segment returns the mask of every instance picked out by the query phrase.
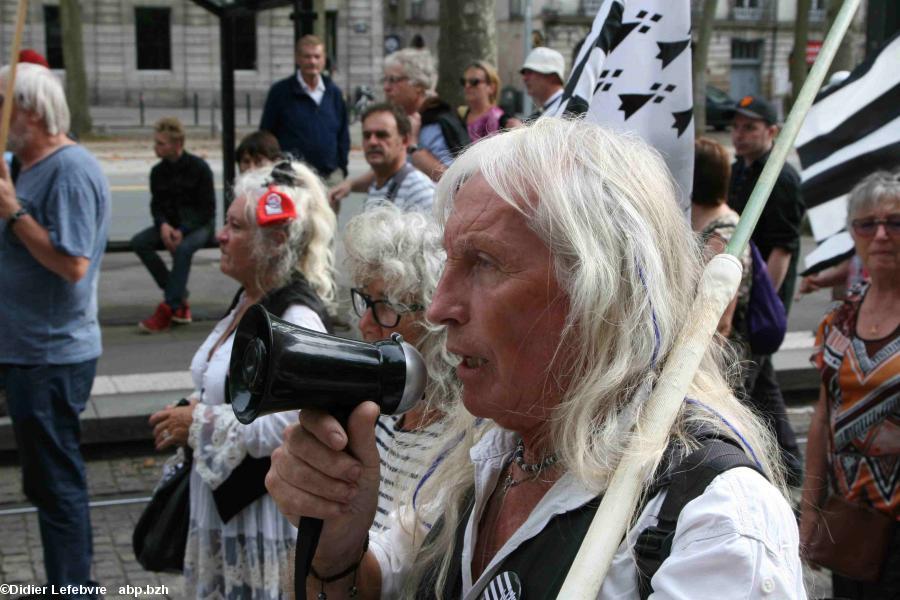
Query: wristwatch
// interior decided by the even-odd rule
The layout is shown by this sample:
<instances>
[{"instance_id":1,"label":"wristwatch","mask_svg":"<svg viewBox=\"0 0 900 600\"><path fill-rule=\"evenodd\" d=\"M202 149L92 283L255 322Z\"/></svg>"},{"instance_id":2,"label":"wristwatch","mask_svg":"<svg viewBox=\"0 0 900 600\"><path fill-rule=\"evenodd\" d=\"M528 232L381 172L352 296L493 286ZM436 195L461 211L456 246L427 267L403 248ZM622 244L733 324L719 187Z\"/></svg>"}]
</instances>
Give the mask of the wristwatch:
<instances>
[{"instance_id":1,"label":"wristwatch","mask_svg":"<svg viewBox=\"0 0 900 600\"><path fill-rule=\"evenodd\" d=\"M7 227L12 228L15 223L23 216L28 214L27 208L21 207L11 215L7 220Z\"/></svg>"},{"instance_id":2,"label":"wristwatch","mask_svg":"<svg viewBox=\"0 0 900 600\"><path fill-rule=\"evenodd\" d=\"M419 150L419 146L415 144L412 144L407 147L407 153L408 155L412 155L414 153Z\"/></svg>"}]
</instances>

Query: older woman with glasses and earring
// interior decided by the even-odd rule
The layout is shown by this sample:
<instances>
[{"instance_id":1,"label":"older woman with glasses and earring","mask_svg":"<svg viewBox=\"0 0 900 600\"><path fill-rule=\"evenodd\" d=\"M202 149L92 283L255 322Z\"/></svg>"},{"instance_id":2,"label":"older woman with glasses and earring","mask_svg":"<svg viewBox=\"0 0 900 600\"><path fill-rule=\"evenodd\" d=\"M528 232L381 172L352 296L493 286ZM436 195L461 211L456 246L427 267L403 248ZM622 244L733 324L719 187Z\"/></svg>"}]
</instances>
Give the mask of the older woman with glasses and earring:
<instances>
[{"instance_id":1,"label":"older woman with glasses and earring","mask_svg":"<svg viewBox=\"0 0 900 600\"><path fill-rule=\"evenodd\" d=\"M822 376L820 399L810 427L801 519L801 540L813 561L833 569L833 596L853 599L900 598L900 441L900 173L875 172L854 188L848 201L848 223L856 253L868 273L868 280L850 290L846 298L824 318L817 332L818 352L812 357ZM862 557L875 570L867 573L832 562L832 557ZM847 539L839 534L845 527L854 533Z\"/></svg>"},{"instance_id":2,"label":"older woman with glasses and earring","mask_svg":"<svg viewBox=\"0 0 900 600\"><path fill-rule=\"evenodd\" d=\"M460 82L463 87L466 106L460 108L462 118L466 125L470 139L473 143L500 130L512 128L521 125L521 121L507 114L497 104L501 84L499 76L494 66L487 62L479 60L468 65Z\"/></svg>"},{"instance_id":3,"label":"older woman with glasses and earring","mask_svg":"<svg viewBox=\"0 0 900 600\"><path fill-rule=\"evenodd\" d=\"M356 287L351 290L354 311L359 318L358 327L363 339L369 342L385 339L396 332L420 351L426 362L429 378L422 401L409 411L399 416L386 415L379 418L376 431L381 462L381 487L373 527L376 532L383 527L386 516L395 508L396 500L415 484L424 470L421 461L444 429L444 409L457 400L458 386L454 370L458 361L446 351L446 327L427 324L424 314L436 287L445 259L440 236L433 220L419 213L402 212L392 205L382 205L355 217L346 226L344 242L347 255L346 264Z\"/></svg>"}]
</instances>

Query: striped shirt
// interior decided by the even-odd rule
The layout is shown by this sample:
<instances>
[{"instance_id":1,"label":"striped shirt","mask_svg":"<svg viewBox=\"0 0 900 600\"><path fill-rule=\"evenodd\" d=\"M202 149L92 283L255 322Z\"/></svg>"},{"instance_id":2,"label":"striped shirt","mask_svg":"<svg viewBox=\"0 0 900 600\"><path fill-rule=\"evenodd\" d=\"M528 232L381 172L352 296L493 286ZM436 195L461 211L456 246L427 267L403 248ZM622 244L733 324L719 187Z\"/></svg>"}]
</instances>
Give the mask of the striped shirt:
<instances>
[{"instance_id":1,"label":"striped shirt","mask_svg":"<svg viewBox=\"0 0 900 600\"><path fill-rule=\"evenodd\" d=\"M417 211L430 213L432 208L435 186L434 182L421 171L414 169L406 175L396 192L393 202L401 211ZM373 182L368 189L368 196L364 205L364 210L368 210L382 203L389 202L386 197L394 177L387 180L383 186L379 188Z\"/></svg>"},{"instance_id":2,"label":"striped shirt","mask_svg":"<svg viewBox=\"0 0 900 600\"><path fill-rule=\"evenodd\" d=\"M432 423L423 429L412 431L400 429L402 415L385 415L380 417L376 425L376 441L380 457L381 468L378 504L374 522L371 531L376 532L383 529L386 518L395 507L396 499L402 497L405 491L417 484L419 476L425 471L423 461L428 455L435 441L443 431L444 425L440 422Z\"/></svg>"}]
</instances>

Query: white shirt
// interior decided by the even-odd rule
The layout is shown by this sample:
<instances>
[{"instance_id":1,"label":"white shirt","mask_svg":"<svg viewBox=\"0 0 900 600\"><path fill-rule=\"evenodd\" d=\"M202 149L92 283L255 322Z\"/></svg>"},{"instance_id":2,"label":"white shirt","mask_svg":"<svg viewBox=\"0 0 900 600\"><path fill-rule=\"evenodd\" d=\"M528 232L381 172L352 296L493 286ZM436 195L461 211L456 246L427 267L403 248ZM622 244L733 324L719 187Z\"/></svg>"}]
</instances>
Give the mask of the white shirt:
<instances>
[{"instance_id":1,"label":"white shirt","mask_svg":"<svg viewBox=\"0 0 900 600\"><path fill-rule=\"evenodd\" d=\"M402 181L393 199L393 203L402 211L418 211L431 214L434 196L435 184L429 177L417 169L412 169ZM388 179L382 187L376 187L375 181L369 186L367 198L364 204L364 211L387 202L387 195L396 174Z\"/></svg>"},{"instance_id":2,"label":"white shirt","mask_svg":"<svg viewBox=\"0 0 900 600\"><path fill-rule=\"evenodd\" d=\"M703 494L686 505L679 517L670 555L651 580L654 591L653 599L755 598L805 599L796 522L790 507L778 491L753 469L735 468L716 477ZM524 523L499 550L478 580L473 582L471 568L478 522L506 464L510 461L515 447L516 434L498 428L488 432L469 452L475 468L475 505L467 523L462 550L462 587L464 600L478 598L484 584L496 575L501 562L521 544L543 530L553 516L579 508L596 495L582 487L571 474L565 474L540 501ZM405 580L413 549L413 540L408 518L393 513L391 525L371 540L370 547L381 568L383 598L397 598ZM600 600L639 598L633 552L634 542L643 530L656 522L665 491L650 500L632 529L617 550L598 596Z\"/></svg>"},{"instance_id":3,"label":"white shirt","mask_svg":"<svg viewBox=\"0 0 900 600\"><path fill-rule=\"evenodd\" d=\"M563 95L564 90L565 89L561 88L555 93L542 105L541 112L545 113L555 107L560 101Z\"/></svg>"},{"instance_id":4,"label":"white shirt","mask_svg":"<svg viewBox=\"0 0 900 600\"><path fill-rule=\"evenodd\" d=\"M310 96L317 105L320 105L325 92L325 87L324 82L321 76L317 76L317 83L314 88L307 85L298 69L297 78L302 88L306 94Z\"/></svg>"}]
</instances>

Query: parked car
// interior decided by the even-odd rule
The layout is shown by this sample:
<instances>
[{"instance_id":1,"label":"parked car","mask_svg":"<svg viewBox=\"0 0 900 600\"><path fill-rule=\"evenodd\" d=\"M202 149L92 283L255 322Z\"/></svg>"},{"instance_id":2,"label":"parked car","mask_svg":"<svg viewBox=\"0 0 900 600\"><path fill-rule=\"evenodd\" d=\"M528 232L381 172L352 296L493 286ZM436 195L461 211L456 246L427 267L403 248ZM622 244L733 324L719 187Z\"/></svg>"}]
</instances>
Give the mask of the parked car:
<instances>
[{"instance_id":1,"label":"parked car","mask_svg":"<svg viewBox=\"0 0 900 600\"><path fill-rule=\"evenodd\" d=\"M712 126L715 130L720 131L725 129L731 124L737 104L727 93L713 86L707 86L706 91L706 121L708 126Z\"/></svg>"}]
</instances>

